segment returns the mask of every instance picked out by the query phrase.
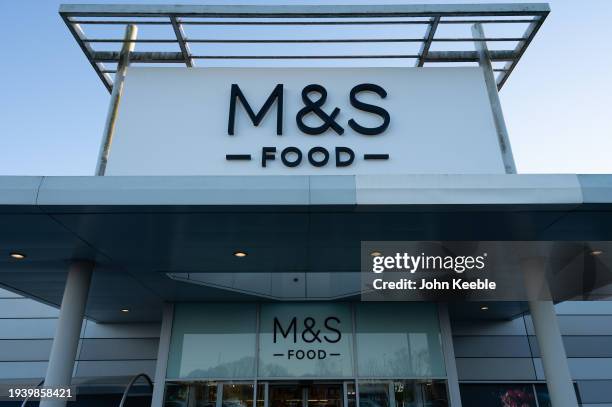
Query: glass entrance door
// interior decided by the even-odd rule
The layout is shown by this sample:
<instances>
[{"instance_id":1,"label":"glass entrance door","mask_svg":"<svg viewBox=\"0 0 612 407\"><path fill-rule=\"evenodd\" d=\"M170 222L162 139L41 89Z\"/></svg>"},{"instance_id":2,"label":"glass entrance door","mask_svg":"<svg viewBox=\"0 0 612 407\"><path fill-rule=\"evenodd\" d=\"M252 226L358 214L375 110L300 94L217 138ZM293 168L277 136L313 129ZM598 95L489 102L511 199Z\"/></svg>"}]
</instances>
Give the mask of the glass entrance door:
<instances>
[{"instance_id":1,"label":"glass entrance door","mask_svg":"<svg viewBox=\"0 0 612 407\"><path fill-rule=\"evenodd\" d=\"M275 384L269 383L268 407L343 407L343 387L341 383L325 384L327 383L305 384L296 383L292 384Z\"/></svg>"}]
</instances>

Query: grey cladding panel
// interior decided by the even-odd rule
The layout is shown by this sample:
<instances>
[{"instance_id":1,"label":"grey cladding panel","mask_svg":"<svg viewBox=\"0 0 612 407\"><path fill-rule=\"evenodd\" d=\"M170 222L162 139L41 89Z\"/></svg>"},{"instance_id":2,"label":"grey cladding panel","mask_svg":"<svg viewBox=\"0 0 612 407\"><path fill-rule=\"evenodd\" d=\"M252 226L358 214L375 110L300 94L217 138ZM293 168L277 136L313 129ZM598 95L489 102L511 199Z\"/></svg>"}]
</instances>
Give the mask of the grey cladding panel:
<instances>
[{"instance_id":1,"label":"grey cladding panel","mask_svg":"<svg viewBox=\"0 0 612 407\"><path fill-rule=\"evenodd\" d=\"M568 358L584 358L603 357L612 358L612 336L564 336L563 340L566 352ZM529 339L533 352L534 357L540 357L538 342L536 336L530 336Z\"/></svg>"},{"instance_id":2,"label":"grey cladding panel","mask_svg":"<svg viewBox=\"0 0 612 407\"><path fill-rule=\"evenodd\" d=\"M528 381L535 379L535 373L532 360L531 358L456 358L459 380L464 381Z\"/></svg>"},{"instance_id":3,"label":"grey cladding panel","mask_svg":"<svg viewBox=\"0 0 612 407\"><path fill-rule=\"evenodd\" d=\"M59 310L55 308L27 298L14 298L4 299L0 298L0 318L56 318L59 314Z\"/></svg>"},{"instance_id":4,"label":"grey cladding panel","mask_svg":"<svg viewBox=\"0 0 612 407\"><path fill-rule=\"evenodd\" d=\"M556 313L559 315L612 315L612 301L568 301L566 302L560 303L555 306Z\"/></svg>"},{"instance_id":5,"label":"grey cladding panel","mask_svg":"<svg viewBox=\"0 0 612 407\"><path fill-rule=\"evenodd\" d=\"M129 360L148 359L155 360L157 357L158 339L154 338L139 338L135 339L83 339L79 356L79 360Z\"/></svg>"},{"instance_id":6,"label":"grey cladding panel","mask_svg":"<svg viewBox=\"0 0 612 407\"><path fill-rule=\"evenodd\" d=\"M529 347L529 343L526 337L522 336L454 336L453 339L455 353L456 357L512 357L517 358L532 357Z\"/></svg>"},{"instance_id":7,"label":"grey cladding panel","mask_svg":"<svg viewBox=\"0 0 612 407\"><path fill-rule=\"evenodd\" d=\"M17 294L5 289L1 288L0 289L0 298L23 298L21 295Z\"/></svg>"},{"instance_id":8,"label":"grey cladding panel","mask_svg":"<svg viewBox=\"0 0 612 407\"><path fill-rule=\"evenodd\" d=\"M612 358L568 358L568 363L572 379L577 380L612 380ZM536 367L537 376L538 380L545 380L541 359L537 358L534 358L534 363Z\"/></svg>"},{"instance_id":9,"label":"grey cladding panel","mask_svg":"<svg viewBox=\"0 0 612 407\"><path fill-rule=\"evenodd\" d=\"M586 381L578 381L578 386L581 398L584 403L610 403L612 406L612 380L590 380Z\"/></svg>"},{"instance_id":10,"label":"grey cladding panel","mask_svg":"<svg viewBox=\"0 0 612 407\"><path fill-rule=\"evenodd\" d=\"M141 323L119 324L97 324L91 321L87 321L84 337L87 338L158 338L160 334L160 323Z\"/></svg>"},{"instance_id":11,"label":"grey cladding panel","mask_svg":"<svg viewBox=\"0 0 612 407\"><path fill-rule=\"evenodd\" d=\"M9 361L47 361L50 353L52 341L51 339L33 339L29 340L17 339L11 339L7 340L0 340L0 362Z\"/></svg>"},{"instance_id":12,"label":"grey cladding panel","mask_svg":"<svg viewBox=\"0 0 612 407\"><path fill-rule=\"evenodd\" d=\"M17 379L40 378L44 377L47 367L47 362L22 362L0 362L0 379Z\"/></svg>"},{"instance_id":13,"label":"grey cladding panel","mask_svg":"<svg viewBox=\"0 0 612 407\"><path fill-rule=\"evenodd\" d=\"M53 338L55 333L56 319L0 319L0 339L19 339L21 338L30 339Z\"/></svg>"},{"instance_id":14,"label":"grey cladding panel","mask_svg":"<svg viewBox=\"0 0 612 407\"><path fill-rule=\"evenodd\" d=\"M145 373L153 379L154 377L156 361L79 361L77 365L77 370L76 377L88 377L123 376L132 376L141 373Z\"/></svg>"},{"instance_id":15,"label":"grey cladding panel","mask_svg":"<svg viewBox=\"0 0 612 407\"><path fill-rule=\"evenodd\" d=\"M462 336L495 335L505 336L516 335L525 335L525 328L523 320L521 317L507 321L462 320L456 320L452 321L452 329L453 335Z\"/></svg>"},{"instance_id":16,"label":"grey cladding panel","mask_svg":"<svg viewBox=\"0 0 612 407\"><path fill-rule=\"evenodd\" d=\"M612 315L560 315L558 318L559 325L562 335L607 335L612 336ZM530 316L526 316L525 319L527 323L528 331L530 335L535 335L532 322Z\"/></svg>"}]
</instances>

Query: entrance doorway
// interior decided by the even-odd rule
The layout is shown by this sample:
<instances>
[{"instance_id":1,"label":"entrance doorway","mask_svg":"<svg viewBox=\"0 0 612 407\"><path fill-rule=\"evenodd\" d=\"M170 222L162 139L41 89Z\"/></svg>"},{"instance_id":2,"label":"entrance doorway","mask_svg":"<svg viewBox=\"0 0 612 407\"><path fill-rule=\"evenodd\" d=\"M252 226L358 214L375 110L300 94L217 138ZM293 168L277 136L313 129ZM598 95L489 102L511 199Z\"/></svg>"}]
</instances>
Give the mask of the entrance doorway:
<instances>
[{"instance_id":1,"label":"entrance doorway","mask_svg":"<svg viewBox=\"0 0 612 407\"><path fill-rule=\"evenodd\" d=\"M270 383L268 393L268 407L345 407L343 402L344 396L342 383L292 383L274 384Z\"/></svg>"}]
</instances>

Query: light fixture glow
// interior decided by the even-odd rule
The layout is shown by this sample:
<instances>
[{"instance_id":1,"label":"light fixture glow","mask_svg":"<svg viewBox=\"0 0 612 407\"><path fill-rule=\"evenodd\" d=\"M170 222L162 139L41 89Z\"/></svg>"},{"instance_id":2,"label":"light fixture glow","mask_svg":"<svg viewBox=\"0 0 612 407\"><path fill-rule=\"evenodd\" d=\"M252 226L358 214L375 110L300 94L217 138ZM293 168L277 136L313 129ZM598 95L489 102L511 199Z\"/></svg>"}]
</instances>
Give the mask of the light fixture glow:
<instances>
[{"instance_id":1,"label":"light fixture glow","mask_svg":"<svg viewBox=\"0 0 612 407\"><path fill-rule=\"evenodd\" d=\"M121 312L125 313L129 313L131 311L127 308L123 308L122 310L121 308Z\"/></svg>"},{"instance_id":2,"label":"light fixture glow","mask_svg":"<svg viewBox=\"0 0 612 407\"><path fill-rule=\"evenodd\" d=\"M481 307L480 309L484 311L488 310L490 308L487 306L481 306Z\"/></svg>"},{"instance_id":3,"label":"light fixture glow","mask_svg":"<svg viewBox=\"0 0 612 407\"><path fill-rule=\"evenodd\" d=\"M239 258L243 258L247 256L247 253L243 251L237 251L233 253L234 256Z\"/></svg>"},{"instance_id":4,"label":"light fixture glow","mask_svg":"<svg viewBox=\"0 0 612 407\"><path fill-rule=\"evenodd\" d=\"M382 253L378 251L373 251L369 254L373 257L377 257L382 256Z\"/></svg>"},{"instance_id":5,"label":"light fixture glow","mask_svg":"<svg viewBox=\"0 0 612 407\"><path fill-rule=\"evenodd\" d=\"M594 256L598 256L604 253L603 252L602 250L595 249L597 250L592 250L590 253L590 255Z\"/></svg>"},{"instance_id":6,"label":"light fixture glow","mask_svg":"<svg viewBox=\"0 0 612 407\"><path fill-rule=\"evenodd\" d=\"M16 252L12 252L11 254L10 252L10 257L14 259L20 260L25 259L26 256L24 254Z\"/></svg>"}]
</instances>

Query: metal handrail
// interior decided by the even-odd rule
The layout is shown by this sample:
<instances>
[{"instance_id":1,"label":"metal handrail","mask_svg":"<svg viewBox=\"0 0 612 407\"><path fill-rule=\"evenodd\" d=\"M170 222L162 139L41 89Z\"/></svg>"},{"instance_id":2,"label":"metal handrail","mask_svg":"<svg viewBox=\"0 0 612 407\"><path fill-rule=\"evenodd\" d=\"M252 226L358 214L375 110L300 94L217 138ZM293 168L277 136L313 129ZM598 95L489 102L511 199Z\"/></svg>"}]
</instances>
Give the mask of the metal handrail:
<instances>
[{"instance_id":1,"label":"metal handrail","mask_svg":"<svg viewBox=\"0 0 612 407\"><path fill-rule=\"evenodd\" d=\"M153 383L151 379L148 375L144 373L140 373L140 374L135 375L129 382L123 394L119 407L124 407L124 405L127 399L130 390L137 380L141 377L145 378L149 385L152 391L153 389Z\"/></svg>"},{"instance_id":2,"label":"metal handrail","mask_svg":"<svg viewBox=\"0 0 612 407\"><path fill-rule=\"evenodd\" d=\"M24 400L21 405L21 407L25 407L27 403L30 398L30 396L27 396ZM43 384L45 380L44 379L40 381L36 387L38 388L39 387Z\"/></svg>"}]
</instances>

